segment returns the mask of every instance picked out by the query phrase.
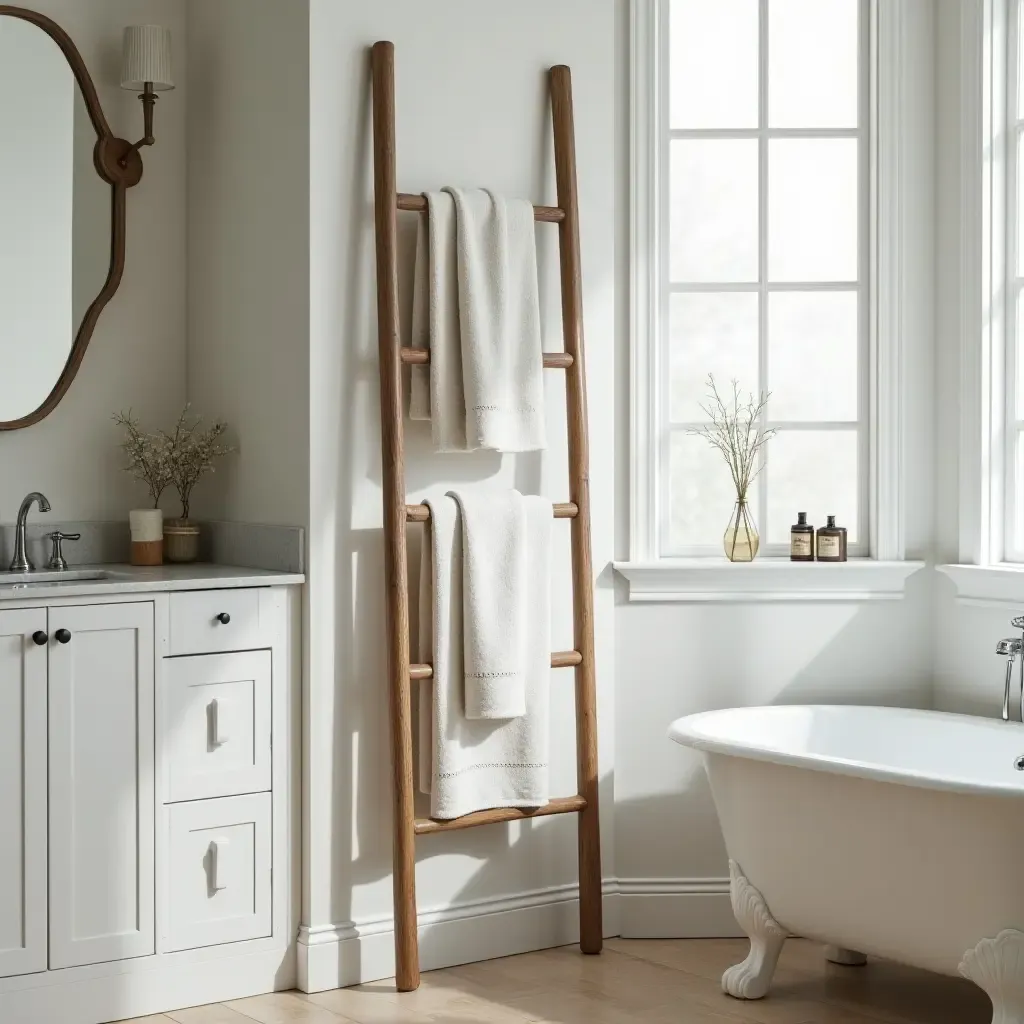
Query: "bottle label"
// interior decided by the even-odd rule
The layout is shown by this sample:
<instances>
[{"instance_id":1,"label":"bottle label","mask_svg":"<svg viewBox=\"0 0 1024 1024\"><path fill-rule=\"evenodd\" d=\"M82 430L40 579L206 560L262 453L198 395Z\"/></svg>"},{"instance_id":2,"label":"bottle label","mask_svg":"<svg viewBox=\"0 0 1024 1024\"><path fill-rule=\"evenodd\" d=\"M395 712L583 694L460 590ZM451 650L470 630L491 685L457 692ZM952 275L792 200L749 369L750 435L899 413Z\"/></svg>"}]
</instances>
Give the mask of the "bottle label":
<instances>
[{"instance_id":1,"label":"bottle label","mask_svg":"<svg viewBox=\"0 0 1024 1024\"><path fill-rule=\"evenodd\" d=\"M808 557L813 554L812 547L812 534L808 532L795 532L791 534L791 556L797 556Z\"/></svg>"},{"instance_id":2,"label":"bottle label","mask_svg":"<svg viewBox=\"0 0 1024 1024\"><path fill-rule=\"evenodd\" d=\"M818 536L818 558L838 558L840 555L840 537L837 535Z\"/></svg>"}]
</instances>

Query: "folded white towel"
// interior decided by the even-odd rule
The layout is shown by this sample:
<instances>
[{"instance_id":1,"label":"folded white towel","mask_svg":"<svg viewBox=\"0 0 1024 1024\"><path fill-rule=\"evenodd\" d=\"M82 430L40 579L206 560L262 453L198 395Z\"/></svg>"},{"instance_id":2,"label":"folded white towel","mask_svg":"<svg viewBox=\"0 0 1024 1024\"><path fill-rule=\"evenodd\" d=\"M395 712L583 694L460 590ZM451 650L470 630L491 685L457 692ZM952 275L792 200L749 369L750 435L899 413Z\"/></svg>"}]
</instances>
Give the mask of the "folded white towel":
<instances>
[{"instance_id":1,"label":"folded white towel","mask_svg":"<svg viewBox=\"0 0 1024 1024\"><path fill-rule=\"evenodd\" d=\"M472 487L448 492L460 505L463 538L464 570L463 574L465 713L468 719L510 719L526 714L526 678L527 552L526 515L523 497L517 490L486 487Z\"/></svg>"},{"instance_id":2,"label":"folded white towel","mask_svg":"<svg viewBox=\"0 0 1024 1024\"><path fill-rule=\"evenodd\" d=\"M463 376L467 413L467 445L511 452L545 448L542 348L534 212L530 201L506 199L487 190L446 189L455 199L460 326L462 338Z\"/></svg>"},{"instance_id":3,"label":"folded white towel","mask_svg":"<svg viewBox=\"0 0 1024 1024\"><path fill-rule=\"evenodd\" d=\"M411 367L410 419L430 420L433 445L437 452L466 452L466 403L463 385L462 342L460 333L455 210L453 197L445 192L427 192L428 212L420 217L417 231L411 328L411 347L431 350L430 366L416 365Z\"/></svg>"},{"instance_id":4,"label":"folded white towel","mask_svg":"<svg viewBox=\"0 0 1024 1024\"><path fill-rule=\"evenodd\" d=\"M418 224L413 295L411 347L431 349L431 366L414 365L411 372L410 418L431 421L434 450L448 452L484 448L513 452L545 448L542 348L535 229L532 204L525 200L507 200L486 191L452 189L425 193L429 211Z\"/></svg>"},{"instance_id":5,"label":"folded white towel","mask_svg":"<svg viewBox=\"0 0 1024 1024\"><path fill-rule=\"evenodd\" d=\"M547 567L550 563L551 503L542 498L524 497L530 576L528 595L526 715L501 723L467 719L463 702L463 550L459 508L453 497L427 499L431 512L429 532L425 534L421 560L419 658L433 661L433 678L420 683L420 788L431 795L431 817L445 819L497 806L525 807L540 806L549 800L548 764L550 651L550 588Z\"/></svg>"}]
</instances>

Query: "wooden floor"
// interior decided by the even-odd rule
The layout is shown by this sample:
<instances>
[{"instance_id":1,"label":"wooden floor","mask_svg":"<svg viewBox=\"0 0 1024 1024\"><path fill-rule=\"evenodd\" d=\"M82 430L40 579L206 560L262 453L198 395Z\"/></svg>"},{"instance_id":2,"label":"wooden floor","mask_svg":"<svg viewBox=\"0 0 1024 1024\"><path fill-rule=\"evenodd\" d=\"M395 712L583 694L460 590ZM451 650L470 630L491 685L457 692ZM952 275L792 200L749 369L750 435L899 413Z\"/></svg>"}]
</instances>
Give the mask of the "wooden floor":
<instances>
[{"instance_id":1,"label":"wooden floor","mask_svg":"<svg viewBox=\"0 0 1024 1024\"><path fill-rule=\"evenodd\" d=\"M990 1024L991 1009L986 996L971 983L872 960L865 968L841 967L825 963L820 947L802 940L787 941L771 993L764 1000L747 1002L725 996L718 985L722 970L746 956L745 940L617 940L609 940L601 957L583 957L574 946L425 973L419 991L400 995L389 981L318 994L280 993L144 1018L147 1024L295 1024L467 1024L471 1022L571 1024L859 1024Z\"/></svg>"}]
</instances>

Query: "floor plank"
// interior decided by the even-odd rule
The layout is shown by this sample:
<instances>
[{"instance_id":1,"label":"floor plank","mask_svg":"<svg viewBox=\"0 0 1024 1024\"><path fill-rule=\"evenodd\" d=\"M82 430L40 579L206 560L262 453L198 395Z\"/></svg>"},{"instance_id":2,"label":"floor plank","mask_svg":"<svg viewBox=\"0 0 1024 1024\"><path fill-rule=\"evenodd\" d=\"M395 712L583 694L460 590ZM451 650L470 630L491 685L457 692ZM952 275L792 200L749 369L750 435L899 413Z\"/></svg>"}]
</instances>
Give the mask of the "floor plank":
<instances>
[{"instance_id":1,"label":"floor plank","mask_svg":"<svg viewBox=\"0 0 1024 1024\"><path fill-rule=\"evenodd\" d=\"M424 973L418 991L399 994L392 979L336 991L311 994L277 993L143 1018L129 1024L475 1024L721 1024L989 1024L992 1010L985 995L970 982L871 959L865 967L843 967L826 962L821 945L795 938L786 942L770 994L761 1001L734 1000L721 991L721 972L747 955L746 939L654 940L612 939L601 956L583 956L576 947L563 947Z\"/></svg>"}]
</instances>

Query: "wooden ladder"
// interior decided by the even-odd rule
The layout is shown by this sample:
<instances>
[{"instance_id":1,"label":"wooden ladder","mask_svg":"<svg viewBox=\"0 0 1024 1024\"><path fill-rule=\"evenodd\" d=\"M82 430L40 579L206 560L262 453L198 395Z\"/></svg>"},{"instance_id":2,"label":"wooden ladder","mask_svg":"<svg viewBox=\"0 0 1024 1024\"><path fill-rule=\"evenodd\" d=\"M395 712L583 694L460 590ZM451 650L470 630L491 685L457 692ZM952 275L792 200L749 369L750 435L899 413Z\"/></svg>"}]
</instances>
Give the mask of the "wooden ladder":
<instances>
[{"instance_id":1,"label":"wooden ladder","mask_svg":"<svg viewBox=\"0 0 1024 1024\"><path fill-rule=\"evenodd\" d=\"M382 442L383 498L390 716L394 786L393 838L396 968L398 990L411 991L420 985L415 878L415 842L417 836L552 814L577 813L580 905L580 946L584 953L598 954L602 947L602 881L600 847L588 436L583 341L578 200L570 68L551 67L550 81L558 207L535 207L535 219L559 226L561 288L564 352L543 354L544 366L566 371L570 502L554 505L554 517L571 519L572 579L574 614L574 650L552 654L552 668L575 667L577 795L555 799L538 809L496 808L445 821L415 818L411 687L414 680L431 678L431 665L410 663L406 524L430 519L427 506L405 504L402 363L428 363L429 351L403 347L400 339L397 258L397 212L427 210L425 197L397 192L394 61L394 43L381 40L372 47L375 219Z\"/></svg>"}]
</instances>

